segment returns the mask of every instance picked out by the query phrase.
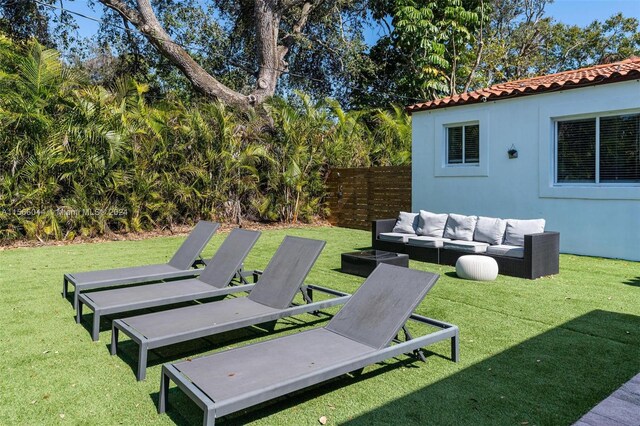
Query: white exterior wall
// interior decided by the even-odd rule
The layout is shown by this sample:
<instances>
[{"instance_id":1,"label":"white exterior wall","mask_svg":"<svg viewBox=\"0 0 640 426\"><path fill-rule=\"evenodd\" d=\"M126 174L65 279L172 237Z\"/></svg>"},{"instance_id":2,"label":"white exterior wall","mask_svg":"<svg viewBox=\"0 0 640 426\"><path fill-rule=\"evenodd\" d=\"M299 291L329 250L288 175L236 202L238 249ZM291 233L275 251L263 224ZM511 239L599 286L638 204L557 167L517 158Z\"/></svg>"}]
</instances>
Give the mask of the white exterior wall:
<instances>
[{"instance_id":1,"label":"white exterior wall","mask_svg":"<svg viewBox=\"0 0 640 426\"><path fill-rule=\"evenodd\" d=\"M623 113L640 112L640 81L635 80L496 101L413 113L412 174L412 211L418 210L523 219L534 218L546 218L546 230L560 231L561 252L635 260L640 260L640 187L589 187L571 188L554 186L554 119L578 117L591 114L617 112ZM471 121L480 121L480 167L444 168L445 125ZM509 159L507 153L513 143L518 151L518 159Z\"/></svg>"}]
</instances>

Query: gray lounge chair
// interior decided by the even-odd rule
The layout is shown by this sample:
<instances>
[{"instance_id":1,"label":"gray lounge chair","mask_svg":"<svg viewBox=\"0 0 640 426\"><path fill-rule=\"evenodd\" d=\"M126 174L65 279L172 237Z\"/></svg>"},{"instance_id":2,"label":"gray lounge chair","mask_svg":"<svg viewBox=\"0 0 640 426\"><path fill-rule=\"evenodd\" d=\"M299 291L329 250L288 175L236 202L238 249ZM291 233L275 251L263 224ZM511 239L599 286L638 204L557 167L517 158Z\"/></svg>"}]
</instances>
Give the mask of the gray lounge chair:
<instances>
[{"instance_id":1,"label":"gray lounge chair","mask_svg":"<svg viewBox=\"0 0 640 426\"><path fill-rule=\"evenodd\" d=\"M142 266L64 274L62 294L63 298L67 297L69 283L74 286L74 309L77 310L79 294L87 290L134 284L138 284L168 279L192 277L200 274L201 269L192 269L198 262L200 254L217 230L220 224L206 221L199 221L188 237L167 264L158 264Z\"/></svg>"},{"instance_id":2,"label":"gray lounge chair","mask_svg":"<svg viewBox=\"0 0 640 426\"><path fill-rule=\"evenodd\" d=\"M260 324L273 322L280 318L319 310L345 302L350 295L313 285L303 286L304 281L324 246L324 241L287 236L281 244L248 297L233 298L165 311L121 319L113 320L112 333L111 354L116 355L119 332L123 332L139 345L139 354L137 380L142 380L146 377L147 354L148 350L204 337L228 331ZM337 297L321 301L313 302L311 293L317 290ZM295 294L302 289L306 304L292 305Z\"/></svg>"},{"instance_id":3,"label":"gray lounge chair","mask_svg":"<svg viewBox=\"0 0 640 426\"><path fill-rule=\"evenodd\" d=\"M163 365L158 406L159 413L165 413L170 379L204 411L204 425L213 426L217 418L328 380L402 354L411 353L423 347L445 339L451 339L452 360L457 362L459 357L458 326L411 314L437 280L438 275L385 264L381 264L325 327L315 329L238 348L183 362ZM408 318L441 329L430 334L415 338L405 333L407 341L399 342L398 334Z\"/></svg>"},{"instance_id":4,"label":"gray lounge chair","mask_svg":"<svg viewBox=\"0 0 640 426\"><path fill-rule=\"evenodd\" d=\"M261 232L238 229L234 229L227 237L210 260L198 278L175 280L167 282L83 293L79 297L76 321L81 322L83 304L94 311L93 320L92 338L95 342L99 337L100 320L103 315L120 314L137 310L221 296L241 292L247 292L253 289L253 284L248 284L241 269L244 260L260 236ZM240 286L229 286L232 282L236 278Z\"/></svg>"}]
</instances>

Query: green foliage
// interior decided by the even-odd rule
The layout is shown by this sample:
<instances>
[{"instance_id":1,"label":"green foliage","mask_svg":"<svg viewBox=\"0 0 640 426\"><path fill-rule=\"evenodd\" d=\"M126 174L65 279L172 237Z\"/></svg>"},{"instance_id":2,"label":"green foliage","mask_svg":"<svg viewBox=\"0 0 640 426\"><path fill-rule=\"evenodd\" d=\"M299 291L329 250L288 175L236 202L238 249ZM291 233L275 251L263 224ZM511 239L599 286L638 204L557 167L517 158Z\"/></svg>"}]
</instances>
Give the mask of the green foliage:
<instances>
[{"instance_id":1,"label":"green foliage","mask_svg":"<svg viewBox=\"0 0 640 426\"><path fill-rule=\"evenodd\" d=\"M58 53L33 42L24 50L15 47L9 39L0 38L0 226L2 238L70 239L77 235L92 236L118 230L133 231L209 218L237 222L245 218L291 222L306 221L324 214L324 181L329 167L339 167L406 164L410 161L410 121L403 109L346 111L333 99L314 101L308 94L296 92L288 99L274 98L266 106L272 122L257 114L238 113L217 102L195 102L187 104L171 94L150 103L149 85L124 77L117 79L108 87L82 80L60 61Z\"/></svg>"},{"instance_id":2,"label":"green foliage","mask_svg":"<svg viewBox=\"0 0 640 426\"><path fill-rule=\"evenodd\" d=\"M556 22L550 17L545 15L545 7L549 0L526 1L522 0L512 1L501 0L493 2L490 23L485 29L482 62L474 82L473 87L482 87L510 80L514 80L621 60L640 54L640 22L635 18L625 18L620 14L614 15L603 21L595 21L585 27L571 26Z\"/></svg>"},{"instance_id":3,"label":"green foliage","mask_svg":"<svg viewBox=\"0 0 640 426\"><path fill-rule=\"evenodd\" d=\"M367 88L366 93L352 93L351 102L356 105L369 107L397 102L408 104L490 86L502 82L622 60L640 54L640 24L637 18L627 18L619 14L601 21L596 21L584 27L570 26L554 21L553 17L546 15L545 8L552 0L376 0L369 3L373 19L388 32L369 50L370 68L361 70L359 85Z\"/></svg>"},{"instance_id":4,"label":"green foliage","mask_svg":"<svg viewBox=\"0 0 640 426\"><path fill-rule=\"evenodd\" d=\"M363 106L384 106L390 103L408 104L462 92L468 88L477 70L478 58L482 56L481 49L483 26L488 24L490 6L481 0L435 0L427 1L405 0L378 0L370 4L373 19L388 30L388 34L381 37L369 51L372 71L364 68L358 76L360 86L368 88L364 93L353 92L351 100L353 104Z\"/></svg>"}]
</instances>

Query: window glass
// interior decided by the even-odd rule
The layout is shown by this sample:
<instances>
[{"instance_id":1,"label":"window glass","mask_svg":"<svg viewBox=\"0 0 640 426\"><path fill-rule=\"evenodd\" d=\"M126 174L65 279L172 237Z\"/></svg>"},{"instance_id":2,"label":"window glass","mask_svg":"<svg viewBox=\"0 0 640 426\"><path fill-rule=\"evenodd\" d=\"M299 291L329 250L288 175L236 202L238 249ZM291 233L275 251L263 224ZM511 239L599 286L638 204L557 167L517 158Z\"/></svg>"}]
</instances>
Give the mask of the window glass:
<instances>
[{"instance_id":1,"label":"window glass","mask_svg":"<svg viewBox=\"0 0 640 426\"><path fill-rule=\"evenodd\" d=\"M479 163L479 125L469 125L464 127L465 136L464 140L465 156L464 163L471 163L475 164Z\"/></svg>"},{"instance_id":2,"label":"window glass","mask_svg":"<svg viewBox=\"0 0 640 426\"><path fill-rule=\"evenodd\" d=\"M600 183L640 183L640 115L624 115L620 116L604 117L600 118Z\"/></svg>"},{"instance_id":3,"label":"window glass","mask_svg":"<svg viewBox=\"0 0 640 426\"><path fill-rule=\"evenodd\" d=\"M595 160L596 154L596 118L582 120L562 121L557 123L557 183L580 183L595 182L596 166Z\"/></svg>"},{"instance_id":4,"label":"window glass","mask_svg":"<svg viewBox=\"0 0 640 426\"><path fill-rule=\"evenodd\" d=\"M461 164L463 161L463 127L448 127L447 148L447 164Z\"/></svg>"}]
</instances>

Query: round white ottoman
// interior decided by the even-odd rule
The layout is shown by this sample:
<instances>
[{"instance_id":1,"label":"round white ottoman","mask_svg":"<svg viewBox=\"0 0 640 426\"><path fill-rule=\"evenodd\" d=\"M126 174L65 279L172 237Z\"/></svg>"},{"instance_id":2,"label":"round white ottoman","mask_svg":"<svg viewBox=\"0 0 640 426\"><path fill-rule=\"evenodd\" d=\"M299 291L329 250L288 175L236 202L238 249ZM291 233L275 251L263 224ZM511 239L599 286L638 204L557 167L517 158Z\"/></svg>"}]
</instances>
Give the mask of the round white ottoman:
<instances>
[{"instance_id":1,"label":"round white ottoman","mask_svg":"<svg viewBox=\"0 0 640 426\"><path fill-rule=\"evenodd\" d=\"M496 260L488 256L470 255L464 255L457 259L456 266L456 273L460 278L481 281L491 281L496 279L498 274L498 266Z\"/></svg>"}]
</instances>

